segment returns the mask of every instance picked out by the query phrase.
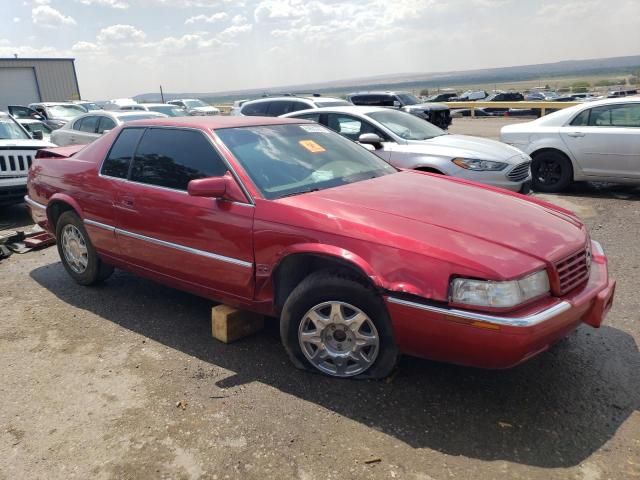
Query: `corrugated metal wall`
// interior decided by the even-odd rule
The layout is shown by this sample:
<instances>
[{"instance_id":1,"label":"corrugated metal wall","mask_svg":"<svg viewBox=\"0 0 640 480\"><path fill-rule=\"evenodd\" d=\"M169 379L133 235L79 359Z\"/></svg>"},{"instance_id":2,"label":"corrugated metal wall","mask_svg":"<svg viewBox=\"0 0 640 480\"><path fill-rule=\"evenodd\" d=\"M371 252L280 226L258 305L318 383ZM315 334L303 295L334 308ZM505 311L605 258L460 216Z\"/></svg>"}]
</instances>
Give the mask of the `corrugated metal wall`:
<instances>
[{"instance_id":1,"label":"corrugated metal wall","mask_svg":"<svg viewBox=\"0 0 640 480\"><path fill-rule=\"evenodd\" d=\"M33 99L34 102L41 101L65 101L69 100L80 99L80 94L73 59L0 59L0 69L4 68L21 67L34 67L36 76L41 99Z\"/></svg>"}]
</instances>

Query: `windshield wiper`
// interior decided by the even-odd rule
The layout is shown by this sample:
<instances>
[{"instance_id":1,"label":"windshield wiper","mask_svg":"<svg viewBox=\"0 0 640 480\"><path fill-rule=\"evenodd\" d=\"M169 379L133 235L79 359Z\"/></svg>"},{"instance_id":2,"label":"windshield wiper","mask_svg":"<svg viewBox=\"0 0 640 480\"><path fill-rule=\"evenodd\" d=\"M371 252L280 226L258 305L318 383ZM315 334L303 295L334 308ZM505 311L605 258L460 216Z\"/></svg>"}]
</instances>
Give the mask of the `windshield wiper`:
<instances>
[{"instance_id":1,"label":"windshield wiper","mask_svg":"<svg viewBox=\"0 0 640 480\"><path fill-rule=\"evenodd\" d=\"M277 198L283 198L297 195L302 194L314 192L321 190L318 188L311 188L309 189L291 192L280 196L280 197Z\"/></svg>"}]
</instances>

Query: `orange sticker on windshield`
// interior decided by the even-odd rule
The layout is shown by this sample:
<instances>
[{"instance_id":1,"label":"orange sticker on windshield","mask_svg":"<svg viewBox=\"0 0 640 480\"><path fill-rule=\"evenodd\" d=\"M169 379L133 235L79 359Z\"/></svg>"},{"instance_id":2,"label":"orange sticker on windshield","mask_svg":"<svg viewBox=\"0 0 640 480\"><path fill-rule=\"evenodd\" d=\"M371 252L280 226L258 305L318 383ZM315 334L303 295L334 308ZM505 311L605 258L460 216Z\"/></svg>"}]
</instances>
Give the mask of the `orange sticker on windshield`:
<instances>
[{"instance_id":1,"label":"orange sticker on windshield","mask_svg":"<svg viewBox=\"0 0 640 480\"><path fill-rule=\"evenodd\" d=\"M302 140L298 142L300 143L299 144L312 153L319 153L327 151L320 145L319 144L312 140Z\"/></svg>"}]
</instances>

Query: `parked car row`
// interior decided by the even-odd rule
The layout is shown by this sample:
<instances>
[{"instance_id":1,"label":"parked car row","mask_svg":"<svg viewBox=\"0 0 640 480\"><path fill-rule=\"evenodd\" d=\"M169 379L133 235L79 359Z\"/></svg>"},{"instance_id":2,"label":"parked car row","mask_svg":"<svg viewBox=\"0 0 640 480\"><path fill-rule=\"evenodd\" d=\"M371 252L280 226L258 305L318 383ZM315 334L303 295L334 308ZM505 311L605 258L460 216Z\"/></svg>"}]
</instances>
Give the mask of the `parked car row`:
<instances>
[{"instance_id":1,"label":"parked car row","mask_svg":"<svg viewBox=\"0 0 640 480\"><path fill-rule=\"evenodd\" d=\"M372 91L347 94L347 100L329 97L323 97L317 94L306 96L291 95L263 98L250 101L243 101L242 105L233 108L231 114L243 116L278 116L311 108L335 107L357 105L365 106L393 108L402 110L425 120L442 129L447 129L451 123L451 117L449 109L446 105L439 103L424 103L408 92Z\"/></svg>"}]
</instances>

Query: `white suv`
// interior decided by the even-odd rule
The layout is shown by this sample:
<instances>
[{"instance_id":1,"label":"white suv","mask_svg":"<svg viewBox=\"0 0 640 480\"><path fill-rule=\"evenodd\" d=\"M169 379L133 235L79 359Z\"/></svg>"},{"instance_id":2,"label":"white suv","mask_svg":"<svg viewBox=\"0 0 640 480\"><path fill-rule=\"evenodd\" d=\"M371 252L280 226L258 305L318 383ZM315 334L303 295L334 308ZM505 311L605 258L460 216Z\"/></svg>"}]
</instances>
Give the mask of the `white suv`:
<instances>
[{"instance_id":1,"label":"white suv","mask_svg":"<svg viewBox=\"0 0 640 480\"><path fill-rule=\"evenodd\" d=\"M26 191L27 174L37 151L42 148L55 147L52 143L41 140L42 133L34 134L35 139L9 115L0 111L0 205L22 202Z\"/></svg>"},{"instance_id":2,"label":"white suv","mask_svg":"<svg viewBox=\"0 0 640 480\"><path fill-rule=\"evenodd\" d=\"M337 98L325 97L315 94L311 96L299 96L289 95L278 97L268 97L245 102L240 109L231 112L232 115L247 116L265 116L274 117L297 111L316 108L346 106L353 106L350 102Z\"/></svg>"}]
</instances>

